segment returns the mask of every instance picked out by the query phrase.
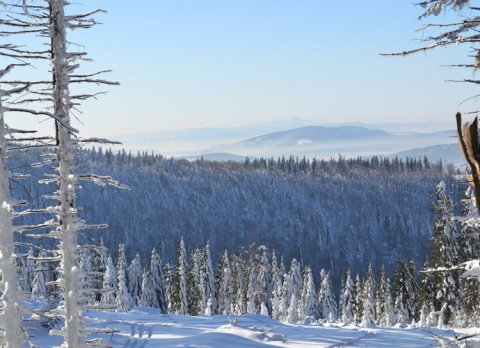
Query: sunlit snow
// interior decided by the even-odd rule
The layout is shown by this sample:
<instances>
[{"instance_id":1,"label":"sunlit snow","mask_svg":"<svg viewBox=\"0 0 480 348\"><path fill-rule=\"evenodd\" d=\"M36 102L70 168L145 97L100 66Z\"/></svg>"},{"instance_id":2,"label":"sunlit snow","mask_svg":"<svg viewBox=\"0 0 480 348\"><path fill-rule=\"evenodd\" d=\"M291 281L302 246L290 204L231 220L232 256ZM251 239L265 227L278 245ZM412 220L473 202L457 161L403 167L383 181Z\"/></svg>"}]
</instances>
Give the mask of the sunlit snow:
<instances>
[{"instance_id":1,"label":"sunlit snow","mask_svg":"<svg viewBox=\"0 0 480 348\"><path fill-rule=\"evenodd\" d=\"M87 311L85 315L88 323L88 328L111 330L108 334L97 335L88 339L102 337L105 342L117 347L223 347L284 347L288 348L329 347L412 347L432 347L439 346L439 336L453 341L453 332L447 329L421 328L414 327L398 328L361 327L352 325L346 326L334 324L316 324L306 325L281 323L263 315L249 314L241 316L200 316L162 315L157 308L137 307L128 313ZM61 344L61 337L49 336L48 329L32 322L30 326L35 326L35 331L31 331L33 343L41 347L52 347ZM473 328L456 331L457 334L472 333Z\"/></svg>"}]
</instances>

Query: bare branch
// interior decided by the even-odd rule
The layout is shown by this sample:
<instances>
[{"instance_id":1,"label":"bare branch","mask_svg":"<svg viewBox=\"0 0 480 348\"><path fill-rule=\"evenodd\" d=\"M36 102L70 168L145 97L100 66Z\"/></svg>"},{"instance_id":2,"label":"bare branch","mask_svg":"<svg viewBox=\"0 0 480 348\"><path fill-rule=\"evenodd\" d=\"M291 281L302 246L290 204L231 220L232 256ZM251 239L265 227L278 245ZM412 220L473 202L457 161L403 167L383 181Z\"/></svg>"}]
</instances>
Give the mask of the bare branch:
<instances>
[{"instance_id":1,"label":"bare branch","mask_svg":"<svg viewBox=\"0 0 480 348\"><path fill-rule=\"evenodd\" d=\"M19 112L23 112L32 114L37 115L41 115L48 116L54 119L64 127L70 131L78 134L78 130L69 125L65 124L61 118L57 116L52 113L44 111L37 111L29 109L9 108L5 108L7 112L8 111Z\"/></svg>"}]
</instances>

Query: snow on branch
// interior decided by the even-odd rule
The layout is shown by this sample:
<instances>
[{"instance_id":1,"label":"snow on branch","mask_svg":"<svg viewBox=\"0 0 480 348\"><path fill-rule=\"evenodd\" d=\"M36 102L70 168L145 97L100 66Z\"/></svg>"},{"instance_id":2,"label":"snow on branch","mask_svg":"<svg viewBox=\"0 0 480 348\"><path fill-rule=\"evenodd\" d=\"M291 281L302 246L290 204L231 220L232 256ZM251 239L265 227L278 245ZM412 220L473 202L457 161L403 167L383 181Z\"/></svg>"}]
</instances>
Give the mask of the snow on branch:
<instances>
[{"instance_id":1,"label":"snow on branch","mask_svg":"<svg viewBox=\"0 0 480 348\"><path fill-rule=\"evenodd\" d=\"M82 180L89 181L101 186L110 185L119 188L124 189L128 189L130 188L126 185L120 184L120 183L109 176L104 176L93 174L79 174L81 175L77 175L77 178Z\"/></svg>"},{"instance_id":2,"label":"snow on branch","mask_svg":"<svg viewBox=\"0 0 480 348\"><path fill-rule=\"evenodd\" d=\"M22 112L28 113L36 115L43 115L48 116L52 118L64 127L70 131L78 134L78 130L74 128L70 125L65 123L62 118L59 117L52 113L45 111L36 111L31 109L15 108L4 108L5 111Z\"/></svg>"},{"instance_id":3,"label":"snow on branch","mask_svg":"<svg viewBox=\"0 0 480 348\"><path fill-rule=\"evenodd\" d=\"M122 143L118 141L114 141L103 138L91 137L93 138L80 139L79 138L78 143L94 143L105 144L122 145Z\"/></svg>"}]
</instances>

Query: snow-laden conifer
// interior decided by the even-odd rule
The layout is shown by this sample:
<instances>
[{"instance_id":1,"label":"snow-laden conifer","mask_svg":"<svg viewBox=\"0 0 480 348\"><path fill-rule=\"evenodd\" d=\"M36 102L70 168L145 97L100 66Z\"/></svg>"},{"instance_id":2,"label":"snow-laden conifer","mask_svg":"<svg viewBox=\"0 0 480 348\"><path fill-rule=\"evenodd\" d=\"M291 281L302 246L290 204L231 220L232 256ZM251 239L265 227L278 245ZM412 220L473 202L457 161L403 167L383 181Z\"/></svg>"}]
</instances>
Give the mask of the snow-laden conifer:
<instances>
[{"instance_id":1,"label":"snow-laden conifer","mask_svg":"<svg viewBox=\"0 0 480 348\"><path fill-rule=\"evenodd\" d=\"M283 284L283 275L278 264L276 255L275 250L272 251L270 268L271 276L271 281L272 297L271 301L272 305L272 318L278 320L279 318L280 305L281 301Z\"/></svg>"},{"instance_id":2,"label":"snow-laden conifer","mask_svg":"<svg viewBox=\"0 0 480 348\"><path fill-rule=\"evenodd\" d=\"M394 311L393 307L391 291L389 279L385 274L385 269L382 264L380 275L379 283L375 298L376 308L376 322L378 326L383 327L390 327L395 324L394 319Z\"/></svg>"},{"instance_id":3,"label":"snow-laden conifer","mask_svg":"<svg viewBox=\"0 0 480 348\"><path fill-rule=\"evenodd\" d=\"M173 311L173 300L172 295L173 277L174 275L171 267L169 263L167 262L164 267L163 270L163 281L165 296L165 302L166 310L165 314L172 313Z\"/></svg>"},{"instance_id":4,"label":"snow-laden conifer","mask_svg":"<svg viewBox=\"0 0 480 348\"><path fill-rule=\"evenodd\" d=\"M363 310L361 324L363 326L367 326L375 324L376 315L375 310L375 297L376 285L375 280L373 274L372 266L370 264L364 281L362 292L362 304Z\"/></svg>"},{"instance_id":5,"label":"snow-laden conifer","mask_svg":"<svg viewBox=\"0 0 480 348\"><path fill-rule=\"evenodd\" d=\"M350 268L347 268L346 276L343 289L342 290L342 295L341 320L343 323L347 325L355 322L355 285L351 277Z\"/></svg>"},{"instance_id":6,"label":"snow-laden conifer","mask_svg":"<svg viewBox=\"0 0 480 348\"><path fill-rule=\"evenodd\" d=\"M183 236L180 241L177 253L176 260L176 266L173 285L172 290L172 295L175 313L185 315L189 314L188 309L187 286L187 274L188 266L185 246Z\"/></svg>"},{"instance_id":7,"label":"snow-laden conifer","mask_svg":"<svg viewBox=\"0 0 480 348\"><path fill-rule=\"evenodd\" d=\"M202 253L199 248L195 248L190 257L190 261L186 277L187 281L187 292L188 312L192 315L205 314L207 300L205 297L205 278L203 277L202 266Z\"/></svg>"},{"instance_id":8,"label":"snow-laden conifer","mask_svg":"<svg viewBox=\"0 0 480 348\"><path fill-rule=\"evenodd\" d=\"M315 320L319 318L318 307L318 302L312 271L310 266L305 266L303 273L303 278L300 303L298 309L298 320L302 322L308 317Z\"/></svg>"},{"instance_id":9,"label":"snow-laden conifer","mask_svg":"<svg viewBox=\"0 0 480 348\"><path fill-rule=\"evenodd\" d=\"M142 280L142 270L139 253L137 252L134 258L129 266L127 270L128 274L129 283L128 284L128 290L132 301L131 303L131 307L138 305L140 297L141 292Z\"/></svg>"},{"instance_id":10,"label":"snow-laden conifer","mask_svg":"<svg viewBox=\"0 0 480 348\"><path fill-rule=\"evenodd\" d=\"M257 278L258 294L258 300L260 304L260 309L265 308L269 316L271 315L272 311L272 306L271 302L272 294L272 287L271 274L269 268L269 264L267 254L267 249L264 245L259 248L261 252L260 259L258 265L258 274Z\"/></svg>"},{"instance_id":11,"label":"snow-laden conifer","mask_svg":"<svg viewBox=\"0 0 480 348\"><path fill-rule=\"evenodd\" d=\"M233 285L232 272L229 259L227 249L222 254L218 264L217 279L217 288L216 292L217 296L217 313L221 315L227 315L233 312L232 306L234 293L233 292Z\"/></svg>"},{"instance_id":12,"label":"snow-laden conifer","mask_svg":"<svg viewBox=\"0 0 480 348\"><path fill-rule=\"evenodd\" d=\"M256 268L254 264L250 261L248 272L247 298L247 313L257 314L260 310L258 300L257 302L259 288L257 282L257 277Z\"/></svg>"},{"instance_id":13,"label":"snow-laden conifer","mask_svg":"<svg viewBox=\"0 0 480 348\"><path fill-rule=\"evenodd\" d=\"M150 278L149 285L154 296L154 307L160 309L163 314L167 313L167 306L165 298L164 288L163 283L163 270L162 263L160 257L155 248L153 248L151 253L151 257L149 265L149 270L148 274ZM142 293L144 290L143 285L142 287Z\"/></svg>"},{"instance_id":14,"label":"snow-laden conifer","mask_svg":"<svg viewBox=\"0 0 480 348\"><path fill-rule=\"evenodd\" d=\"M354 288L354 311L355 323L360 324L362 320L363 314L363 298L362 283L359 274L357 274L355 279Z\"/></svg>"},{"instance_id":15,"label":"snow-laden conifer","mask_svg":"<svg viewBox=\"0 0 480 348\"><path fill-rule=\"evenodd\" d=\"M282 321L286 321L289 313L290 301L294 292L294 285L291 278L290 274L286 274L282 285L281 294L279 302L277 317L277 320Z\"/></svg>"},{"instance_id":16,"label":"snow-laden conifer","mask_svg":"<svg viewBox=\"0 0 480 348\"><path fill-rule=\"evenodd\" d=\"M335 297L331 290L331 284L329 273L326 273L322 268L320 277L321 281L318 297L318 305L320 314L320 318L328 322L332 322L336 320L337 314L337 306L336 302Z\"/></svg>"},{"instance_id":17,"label":"snow-laden conifer","mask_svg":"<svg viewBox=\"0 0 480 348\"><path fill-rule=\"evenodd\" d=\"M47 255L44 250L38 257L36 263L35 270L35 274L33 282L32 293L32 298L37 299L44 299L48 298L49 294L47 288L47 283L53 279L49 279L49 268L47 262Z\"/></svg>"},{"instance_id":18,"label":"snow-laden conifer","mask_svg":"<svg viewBox=\"0 0 480 348\"><path fill-rule=\"evenodd\" d=\"M108 258L102 286L104 291L103 295L102 293L101 303L113 307L116 303L115 299L115 295L117 288L117 278L116 269L113 262L110 256Z\"/></svg>"},{"instance_id":19,"label":"snow-laden conifer","mask_svg":"<svg viewBox=\"0 0 480 348\"><path fill-rule=\"evenodd\" d=\"M247 311L247 300L246 298L248 281L245 271L244 262L238 254L234 254L232 258L232 270L233 286L234 300L232 304L234 309L234 314L239 315L245 314Z\"/></svg>"},{"instance_id":20,"label":"snow-laden conifer","mask_svg":"<svg viewBox=\"0 0 480 348\"><path fill-rule=\"evenodd\" d=\"M115 302L116 303L117 311L127 312L131 307L132 300L128 290L126 282L125 269L122 267L120 267L117 273L117 288Z\"/></svg>"},{"instance_id":21,"label":"snow-laden conifer","mask_svg":"<svg viewBox=\"0 0 480 348\"><path fill-rule=\"evenodd\" d=\"M289 306L287 310L287 315L285 319L286 322L292 324L297 323L298 319L298 303L299 299L297 295L298 291L293 291L289 302Z\"/></svg>"},{"instance_id":22,"label":"snow-laden conifer","mask_svg":"<svg viewBox=\"0 0 480 348\"><path fill-rule=\"evenodd\" d=\"M155 308L159 308L159 305L157 297L153 289L152 278L149 265L144 269L142 276L141 294L139 302L139 306L151 307Z\"/></svg>"},{"instance_id":23,"label":"snow-laden conifer","mask_svg":"<svg viewBox=\"0 0 480 348\"><path fill-rule=\"evenodd\" d=\"M210 251L210 246L208 240L202 252L201 266L203 282L203 293L201 297L202 299L202 306L208 307L206 302L210 301L211 302L209 306L211 308L216 308L215 279L215 275L212 263Z\"/></svg>"}]
</instances>

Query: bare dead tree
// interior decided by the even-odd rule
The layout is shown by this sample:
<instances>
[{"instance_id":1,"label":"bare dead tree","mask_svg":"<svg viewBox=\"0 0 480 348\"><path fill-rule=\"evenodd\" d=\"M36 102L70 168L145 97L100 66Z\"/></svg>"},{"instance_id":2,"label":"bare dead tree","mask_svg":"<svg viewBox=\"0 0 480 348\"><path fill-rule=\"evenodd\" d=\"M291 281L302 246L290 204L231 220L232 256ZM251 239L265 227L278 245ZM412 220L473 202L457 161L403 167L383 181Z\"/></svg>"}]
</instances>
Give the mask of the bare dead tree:
<instances>
[{"instance_id":1,"label":"bare dead tree","mask_svg":"<svg viewBox=\"0 0 480 348\"><path fill-rule=\"evenodd\" d=\"M0 32L0 36L13 35L34 35L45 40L48 50L37 50L11 45L0 45L0 55L27 64L38 61L50 62L51 70L51 79L34 82L27 82L28 86L35 85L40 87L30 92L30 96L20 98L4 110L11 112L20 112L45 116L54 120L55 132L52 143L46 143L53 148L55 153L48 156L46 160L37 166L56 162L56 176L44 178L43 183L54 183L58 186L54 194L45 198L54 199L59 203L55 206L49 207L44 210L55 213L55 218L46 221L35 226L27 226L19 230L30 231L40 228L47 228L49 237L58 241L58 249L53 251L51 259L59 261L59 278L55 283L62 295L60 306L49 315L63 319L64 325L60 330L53 329L50 333L64 336L64 347L80 347L103 344L97 341L87 341L88 330L84 327L83 311L86 294L92 291L82 280L86 277L79 267L79 247L78 238L80 231L86 229L104 227L104 225L88 225L78 217L75 201L77 180L87 180L97 183L125 188L110 177L76 173L74 161L78 147L85 143L95 142L106 143L116 143L100 138L81 139L71 120L71 110L77 107L82 100L93 98L104 92L81 94L71 94L71 85L76 84L117 85L118 83L97 77L107 71L88 73L75 73L80 67L79 61L86 61L86 52L68 52L67 30L88 29L98 23L92 16L105 11L99 9L81 14L66 15L65 11L69 4L66 0L37 0L32 3L13 1L0 3L8 8L0 22L0 27L5 27ZM28 103L46 103L51 106L48 110L26 109L23 105ZM12 80L5 83L15 84L24 83L20 80ZM21 213L38 213L38 211L27 210Z\"/></svg>"},{"instance_id":2,"label":"bare dead tree","mask_svg":"<svg viewBox=\"0 0 480 348\"><path fill-rule=\"evenodd\" d=\"M441 24L425 24L416 31L425 33L436 32L436 33L426 37L420 41L422 43L421 47L394 53L380 53L384 56L406 56L421 52L429 51L439 47L444 47L470 44L471 52L466 63L452 64L449 66L471 69L477 71L480 67L480 48L477 46L480 41L480 15L473 15L480 12L480 7L472 6L476 1L466 0L428 0L414 4L423 8L423 13L417 18L424 19L433 16L437 16L444 13L451 13L458 14L458 20L451 23ZM466 78L464 79L454 80L451 82L464 82L480 84L480 80L476 78ZM478 97L480 93L467 99ZM468 10L470 14L465 13Z\"/></svg>"}]
</instances>

